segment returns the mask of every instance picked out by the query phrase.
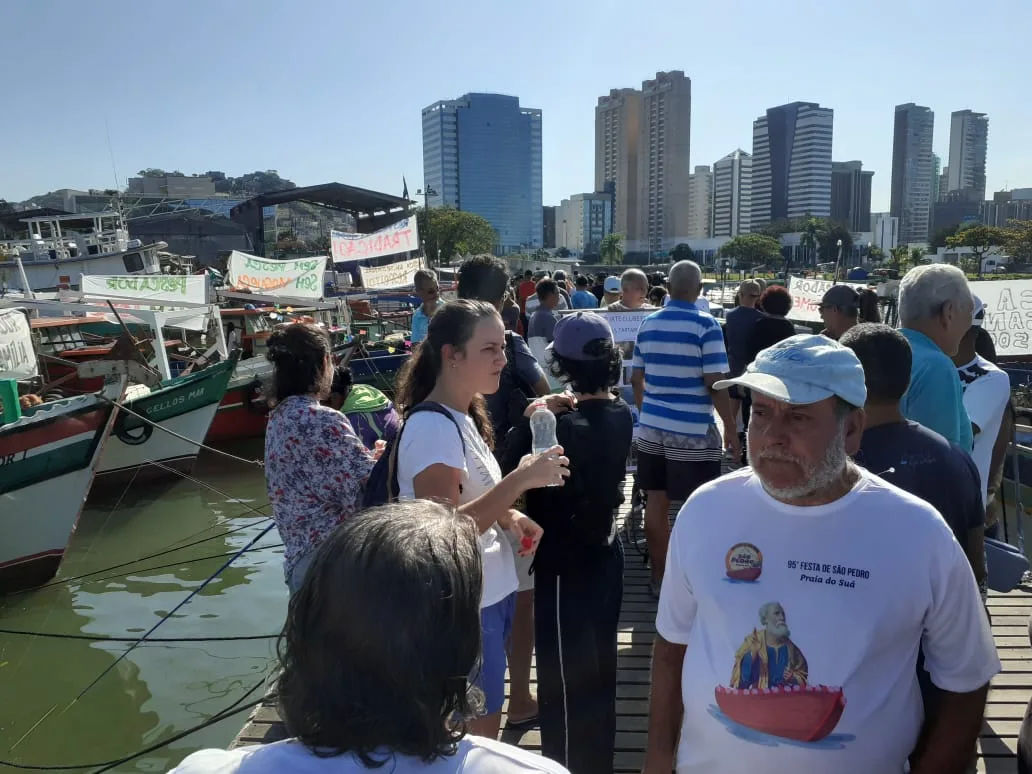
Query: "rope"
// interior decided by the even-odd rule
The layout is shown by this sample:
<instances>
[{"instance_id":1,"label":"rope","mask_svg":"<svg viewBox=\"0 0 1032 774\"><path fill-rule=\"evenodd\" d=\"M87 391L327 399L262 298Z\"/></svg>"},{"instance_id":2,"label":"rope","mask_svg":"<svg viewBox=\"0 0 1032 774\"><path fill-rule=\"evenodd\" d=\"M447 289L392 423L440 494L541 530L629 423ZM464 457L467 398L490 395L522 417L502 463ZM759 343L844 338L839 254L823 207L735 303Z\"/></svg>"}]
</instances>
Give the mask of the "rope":
<instances>
[{"instance_id":1,"label":"rope","mask_svg":"<svg viewBox=\"0 0 1032 774\"><path fill-rule=\"evenodd\" d=\"M109 673L114 669L131 653L162 625L172 617L204 589L236 559L244 553L276 526L272 523L267 526L246 545L231 556L211 575L181 601L169 611L146 632L137 639L73 698L64 708L61 713L65 712L81 699ZM29 736L58 708L55 704L45 713L9 748L14 749Z\"/></svg>"},{"instance_id":2,"label":"rope","mask_svg":"<svg viewBox=\"0 0 1032 774\"><path fill-rule=\"evenodd\" d=\"M0 628L0 634L26 636L66 640L74 640L94 642L135 642L140 638L134 637L97 636L81 634L50 633ZM201 642L246 641L275 639L280 633L275 634L206 637L156 638L149 638L146 643Z\"/></svg>"},{"instance_id":3,"label":"rope","mask_svg":"<svg viewBox=\"0 0 1032 774\"><path fill-rule=\"evenodd\" d=\"M23 770L40 771L66 771L88 769L98 769L92 774L101 774L142 756L151 753L201 730L252 708L262 703L265 699L258 699L242 704L245 699L266 684L263 679L227 707L206 720L178 733L153 744L133 754L118 759L93 763L62 765L32 765L0 760L0 766Z\"/></svg>"},{"instance_id":4,"label":"rope","mask_svg":"<svg viewBox=\"0 0 1032 774\"><path fill-rule=\"evenodd\" d=\"M264 467L264 460L249 460L212 447L175 432L143 415L128 408L122 403L118 403L110 399L103 399L108 402L116 404L119 410L127 413L178 439L191 444L202 450L246 464L256 466L260 468Z\"/></svg>"}]
</instances>

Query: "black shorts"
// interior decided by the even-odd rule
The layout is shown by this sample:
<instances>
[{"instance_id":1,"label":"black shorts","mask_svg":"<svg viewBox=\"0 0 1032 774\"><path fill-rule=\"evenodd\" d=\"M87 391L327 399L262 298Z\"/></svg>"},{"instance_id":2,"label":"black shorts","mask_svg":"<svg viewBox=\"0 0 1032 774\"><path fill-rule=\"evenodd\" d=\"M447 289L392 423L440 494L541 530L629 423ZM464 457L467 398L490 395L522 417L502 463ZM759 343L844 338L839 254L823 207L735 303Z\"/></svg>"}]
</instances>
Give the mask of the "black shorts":
<instances>
[{"instance_id":1,"label":"black shorts","mask_svg":"<svg viewBox=\"0 0 1032 774\"><path fill-rule=\"evenodd\" d=\"M721 476L722 449L686 449L665 443L663 438L666 434L646 433L644 428L637 442L637 476L638 486L645 491L663 491L671 501L684 501L700 486Z\"/></svg>"}]
</instances>

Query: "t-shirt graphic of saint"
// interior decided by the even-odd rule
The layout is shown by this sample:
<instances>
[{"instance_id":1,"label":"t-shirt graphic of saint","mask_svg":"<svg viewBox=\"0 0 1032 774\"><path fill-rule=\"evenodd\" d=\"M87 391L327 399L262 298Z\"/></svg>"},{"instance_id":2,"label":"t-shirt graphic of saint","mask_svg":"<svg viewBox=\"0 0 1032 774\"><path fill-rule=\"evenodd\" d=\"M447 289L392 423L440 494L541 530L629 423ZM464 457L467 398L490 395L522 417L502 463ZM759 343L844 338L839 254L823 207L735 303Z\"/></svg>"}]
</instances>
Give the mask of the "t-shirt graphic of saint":
<instances>
[{"instance_id":1,"label":"t-shirt graphic of saint","mask_svg":"<svg viewBox=\"0 0 1032 774\"><path fill-rule=\"evenodd\" d=\"M792 642L783 607L779 602L769 602L761 607L759 613L762 629L755 629L747 636L737 652L730 682L731 687L741 689L757 688L762 689L786 686L803 686L807 685L808 671L807 662L800 649Z\"/></svg>"},{"instance_id":2,"label":"t-shirt graphic of saint","mask_svg":"<svg viewBox=\"0 0 1032 774\"><path fill-rule=\"evenodd\" d=\"M792 641L784 607L776 600L759 607L759 617L762 628L752 629L737 651L728 686L716 686L715 693L717 707L710 711L737 736L762 744L770 744L770 736L799 742L816 743L828 737L835 728L845 707L845 699L841 688L810 684L807 662L800 648ZM840 747L843 742L852 740L852 736L836 738L832 747Z\"/></svg>"}]
</instances>

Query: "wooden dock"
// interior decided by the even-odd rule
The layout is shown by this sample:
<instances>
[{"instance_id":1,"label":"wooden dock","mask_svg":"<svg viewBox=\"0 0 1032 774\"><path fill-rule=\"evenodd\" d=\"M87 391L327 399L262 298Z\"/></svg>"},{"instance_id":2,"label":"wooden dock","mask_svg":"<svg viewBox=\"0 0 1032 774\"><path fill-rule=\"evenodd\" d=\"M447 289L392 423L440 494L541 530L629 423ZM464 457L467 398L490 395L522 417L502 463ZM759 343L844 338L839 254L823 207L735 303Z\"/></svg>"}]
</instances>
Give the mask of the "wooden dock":
<instances>
[{"instance_id":1,"label":"wooden dock","mask_svg":"<svg viewBox=\"0 0 1032 774\"><path fill-rule=\"evenodd\" d=\"M994 635L1004 671L993 680L980 739L977 772L988 774L1015 774L1017 738L1026 707L1032 694L1032 649L1029 642L1028 624L1032 611L1032 587L1005 594L991 593L989 600ZM648 593L648 571L640 554L631 545L626 545L625 585L618 638L617 728L614 773L640 772L646 740L651 647L655 632L656 602ZM286 733L275 706L259 706L231 746L266 743L285 738ZM524 732L503 732L502 740L540 753L540 735L536 729ZM532 683L537 679L532 671Z\"/></svg>"}]
</instances>

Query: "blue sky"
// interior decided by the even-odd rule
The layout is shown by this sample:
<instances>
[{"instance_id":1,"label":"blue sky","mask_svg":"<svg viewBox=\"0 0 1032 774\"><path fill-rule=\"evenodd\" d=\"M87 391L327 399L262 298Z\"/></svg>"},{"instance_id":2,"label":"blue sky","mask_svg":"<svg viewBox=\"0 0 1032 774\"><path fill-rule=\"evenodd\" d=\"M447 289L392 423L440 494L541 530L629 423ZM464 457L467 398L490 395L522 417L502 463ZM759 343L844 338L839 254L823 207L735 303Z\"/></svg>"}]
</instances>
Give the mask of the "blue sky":
<instances>
[{"instance_id":1,"label":"blue sky","mask_svg":"<svg viewBox=\"0 0 1032 774\"><path fill-rule=\"evenodd\" d=\"M969 108L989 114L988 190L1032 185L1032 90L1028 78L1028 30L1032 28L1030 0L634 0L465 0L362 2L358 0L89 0L0 0L8 85L0 131L0 198L16 200L57 188L110 187L114 181L107 126L119 182L147 165L193 173L217 168L231 174L270 168L304 186L333 180L400 194L403 174L412 193L422 184L420 111L426 104L474 90L518 95L523 105L543 109L544 203L593 188L594 105L610 88L636 86L659 70L682 69L693 80L692 164L709 164L737 147L751 151L752 121L768 107L796 100L815 101L835 109L834 160L861 159L874 172L873 209L888 210L894 104L913 101L935 110L935 151L946 158L950 111Z\"/></svg>"}]
</instances>

